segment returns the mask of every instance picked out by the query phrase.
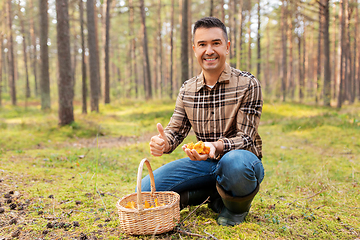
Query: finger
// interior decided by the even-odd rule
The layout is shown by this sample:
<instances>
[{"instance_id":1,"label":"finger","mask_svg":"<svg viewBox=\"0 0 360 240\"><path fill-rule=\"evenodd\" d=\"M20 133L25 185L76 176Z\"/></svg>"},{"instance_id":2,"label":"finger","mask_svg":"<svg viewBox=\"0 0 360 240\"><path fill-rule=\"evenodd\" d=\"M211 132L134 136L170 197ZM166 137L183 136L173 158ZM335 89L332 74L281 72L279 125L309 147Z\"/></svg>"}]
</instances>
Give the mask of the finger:
<instances>
[{"instance_id":1,"label":"finger","mask_svg":"<svg viewBox=\"0 0 360 240\"><path fill-rule=\"evenodd\" d=\"M213 148L210 148L209 158L210 157L211 158L215 158L215 150L217 149Z\"/></svg>"},{"instance_id":2,"label":"finger","mask_svg":"<svg viewBox=\"0 0 360 240\"><path fill-rule=\"evenodd\" d=\"M151 138L151 142L155 143L159 145L164 145L165 144L165 140L161 138L160 139L160 135L158 136L154 136Z\"/></svg>"},{"instance_id":3,"label":"finger","mask_svg":"<svg viewBox=\"0 0 360 240\"><path fill-rule=\"evenodd\" d=\"M159 123L157 125L157 129L159 133L163 139L166 139L166 136L164 132L163 126Z\"/></svg>"},{"instance_id":4,"label":"finger","mask_svg":"<svg viewBox=\"0 0 360 240\"><path fill-rule=\"evenodd\" d=\"M192 160L196 160L193 155L191 151L191 150L186 148L185 151L185 152L190 159Z\"/></svg>"}]
</instances>

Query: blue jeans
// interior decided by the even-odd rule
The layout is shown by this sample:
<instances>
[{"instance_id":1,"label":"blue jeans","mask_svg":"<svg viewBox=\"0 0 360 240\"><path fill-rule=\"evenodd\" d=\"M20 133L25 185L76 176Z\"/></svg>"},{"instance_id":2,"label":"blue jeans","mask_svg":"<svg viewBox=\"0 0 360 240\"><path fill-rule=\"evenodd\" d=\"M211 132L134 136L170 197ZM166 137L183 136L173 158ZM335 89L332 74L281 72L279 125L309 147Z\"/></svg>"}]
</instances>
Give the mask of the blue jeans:
<instances>
[{"instance_id":1,"label":"blue jeans","mask_svg":"<svg viewBox=\"0 0 360 240\"><path fill-rule=\"evenodd\" d=\"M252 152L244 150L232 150L224 155L219 161L211 159L207 159L206 161L193 161L188 158L181 159L168 163L153 171L156 189L158 191L174 191L180 193L184 191L191 190L214 187L216 186L216 181L230 194L233 196L240 197L248 195L255 190L257 183L261 183L264 177L264 169L261 160L255 155ZM142 179L141 187L142 191L151 191L149 175Z\"/></svg>"}]
</instances>

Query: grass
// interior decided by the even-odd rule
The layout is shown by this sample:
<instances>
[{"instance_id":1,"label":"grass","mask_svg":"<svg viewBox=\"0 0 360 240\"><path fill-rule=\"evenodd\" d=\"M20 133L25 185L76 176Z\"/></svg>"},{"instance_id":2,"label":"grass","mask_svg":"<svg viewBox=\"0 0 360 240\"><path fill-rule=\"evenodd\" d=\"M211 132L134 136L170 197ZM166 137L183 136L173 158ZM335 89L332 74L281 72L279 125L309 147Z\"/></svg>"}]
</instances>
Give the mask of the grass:
<instances>
[{"instance_id":1,"label":"grass","mask_svg":"<svg viewBox=\"0 0 360 240\"><path fill-rule=\"evenodd\" d=\"M0 214L0 239L13 237L20 239L85 239L85 235L90 239L151 239L153 236L129 236L121 232L117 215L116 203L118 198L134 192L138 164L143 157L149 158L153 169L185 155L179 147L174 153L158 158L152 157L149 152L148 143L150 136L156 133L156 122L167 124L174 107L174 101L136 101L119 102L100 107L102 113L81 114L79 105L75 109L75 122L70 126L58 127L56 109L44 113L37 107L30 104L27 108L3 106L0 110L0 130L2 136L0 140L0 203L5 212ZM359 185L360 173L360 113L360 105L344 106L343 110L290 103L265 102L259 131L264 143L264 164L266 175L245 223L234 227L223 227L216 224L217 215L204 205L197 209L184 223L188 231L206 236L205 231L220 239L355 239L360 237ZM155 236L160 239L189 239L194 238L174 232ZM16 208L12 210L4 195L10 192ZM182 220L196 207L191 207L180 211ZM195 141L195 137L191 135L184 141ZM17 219L16 224L11 224L13 217Z\"/></svg>"}]
</instances>

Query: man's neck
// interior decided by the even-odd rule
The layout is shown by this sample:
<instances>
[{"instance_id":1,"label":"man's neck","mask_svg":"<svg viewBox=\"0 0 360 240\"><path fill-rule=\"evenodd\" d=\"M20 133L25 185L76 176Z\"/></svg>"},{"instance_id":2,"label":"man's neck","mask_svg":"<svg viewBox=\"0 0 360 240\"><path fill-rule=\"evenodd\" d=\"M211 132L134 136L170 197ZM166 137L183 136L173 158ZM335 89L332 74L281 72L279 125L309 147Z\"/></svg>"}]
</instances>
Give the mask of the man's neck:
<instances>
[{"instance_id":1,"label":"man's neck","mask_svg":"<svg viewBox=\"0 0 360 240\"><path fill-rule=\"evenodd\" d=\"M219 78L223 70L220 72L218 72L214 73L216 72L203 71L204 78L205 82L205 84L210 85L215 85Z\"/></svg>"}]
</instances>

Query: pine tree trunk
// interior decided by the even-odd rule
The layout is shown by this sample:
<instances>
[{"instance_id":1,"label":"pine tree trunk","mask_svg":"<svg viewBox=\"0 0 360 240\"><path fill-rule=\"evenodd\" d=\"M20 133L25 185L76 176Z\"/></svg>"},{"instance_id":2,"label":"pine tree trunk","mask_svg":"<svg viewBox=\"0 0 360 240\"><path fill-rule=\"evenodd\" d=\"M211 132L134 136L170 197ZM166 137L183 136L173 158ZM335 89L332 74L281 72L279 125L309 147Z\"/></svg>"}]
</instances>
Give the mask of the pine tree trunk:
<instances>
[{"instance_id":1,"label":"pine tree trunk","mask_svg":"<svg viewBox=\"0 0 360 240\"><path fill-rule=\"evenodd\" d=\"M257 78L260 78L261 66L261 48L260 29L261 25L260 12L260 0L258 0L258 9L257 7L258 15L258 19L257 36Z\"/></svg>"},{"instance_id":2,"label":"pine tree trunk","mask_svg":"<svg viewBox=\"0 0 360 240\"><path fill-rule=\"evenodd\" d=\"M1 30L0 33L0 108L2 105L2 77L3 61L3 34Z\"/></svg>"},{"instance_id":3,"label":"pine tree trunk","mask_svg":"<svg viewBox=\"0 0 360 240\"><path fill-rule=\"evenodd\" d=\"M329 24L330 20L329 9L329 0L325 0L324 5L324 83L323 90L324 102L324 106L330 106L331 94L331 78L330 59L330 50L329 29Z\"/></svg>"},{"instance_id":4,"label":"pine tree trunk","mask_svg":"<svg viewBox=\"0 0 360 240\"><path fill-rule=\"evenodd\" d=\"M162 41L162 36L161 32L162 28L162 21L161 16L162 4L161 0L158 0L158 25L159 29L158 33L159 49L158 53L160 61L159 67L160 77L158 82L159 88L159 95L157 95L161 98L163 90L163 80L164 82L163 75L163 59L162 54L163 56Z\"/></svg>"},{"instance_id":5,"label":"pine tree trunk","mask_svg":"<svg viewBox=\"0 0 360 240\"><path fill-rule=\"evenodd\" d=\"M23 48L23 54L24 60L26 84L25 88L25 92L26 104L27 102L27 98L30 98L31 94L29 82L28 67L27 58L26 43L25 30L23 18L21 11L21 7L19 3L18 6L18 16L20 21L21 29L21 33L23 38L22 42Z\"/></svg>"},{"instance_id":6,"label":"pine tree trunk","mask_svg":"<svg viewBox=\"0 0 360 240\"><path fill-rule=\"evenodd\" d=\"M188 51L188 46L189 48L188 41L188 0L183 0L182 5L182 12L181 33L181 76L182 82L188 80L189 76L189 69L188 58L189 60Z\"/></svg>"},{"instance_id":7,"label":"pine tree trunk","mask_svg":"<svg viewBox=\"0 0 360 240\"><path fill-rule=\"evenodd\" d=\"M91 111L94 111L99 112L99 80L98 69L97 65L98 65L96 49L97 49L96 42L95 22L94 13L94 5L93 0L87 0L87 15L88 37L89 60L90 78L90 89L91 107Z\"/></svg>"},{"instance_id":8,"label":"pine tree trunk","mask_svg":"<svg viewBox=\"0 0 360 240\"><path fill-rule=\"evenodd\" d=\"M38 96L38 89L37 66L37 52L36 45L37 47L35 32L35 27L33 14L30 14L30 33L32 49L32 56L31 61L33 72L34 78L34 82L35 96ZM33 4L32 0L29 0L29 10L32 11L33 11Z\"/></svg>"},{"instance_id":9,"label":"pine tree trunk","mask_svg":"<svg viewBox=\"0 0 360 240\"><path fill-rule=\"evenodd\" d=\"M318 49L317 56L317 71L316 69L317 75L315 85L316 85L315 94L315 102L318 103L320 99L320 84L321 80L322 64L322 55L323 43L322 38L323 40L323 35L322 33L324 28L323 25L323 14L324 16L323 1L325 0L320 0L318 1L319 7L319 11L318 20L319 24L318 35L318 44L317 51Z\"/></svg>"},{"instance_id":10,"label":"pine tree trunk","mask_svg":"<svg viewBox=\"0 0 360 240\"><path fill-rule=\"evenodd\" d=\"M144 57L144 61L146 77L146 87L145 91L146 99L151 99L152 97L152 90L151 79L150 64L148 50L147 28L146 25L146 18L145 9L144 0L140 0L140 1L141 21L143 34L143 43Z\"/></svg>"},{"instance_id":11,"label":"pine tree trunk","mask_svg":"<svg viewBox=\"0 0 360 240\"><path fill-rule=\"evenodd\" d=\"M293 24L293 19L294 18L290 17L289 22L289 27L287 33L289 40L289 69L287 78L289 83L289 90L291 98L292 99L294 99L295 84L294 77L294 71L293 48L293 31L294 33ZM293 3L290 1L288 1L289 7L289 16L294 16L295 12L294 13Z\"/></svg>"},{"instance_id":12,"label":"pine tree trunk","mask_svg":"<svg viewBox=\"0 0 360 240\"><path fill-rule=\"evenodd\" d=\"M251 8L248 12L249 16L249 18L248 25L249 23L248 30L248 69L247 71L251 72L252 70L251 71L252 65L252 50L251 46L252 42L251 31Z\"/></svg>"},{"instance_id":13,"label":"pine tree trunk","mask_svg":"<svg viewBox=\"0 0 360 240\"><path fill-rule=\"evenodd\" d=\"M282 16L281 23L281 32L282 52L282 79L281 83L282 97L282 101L285 101L286 99L286 93L287 73L287 40L286 36L287 28L287 17L285 0L282 0L281 13L281 18Z\"/></svg>"},{"instance_id":14,"label":"pine tree trunk","mask_svg":"<svg viewBox=\"0 0 360 240\"><path fill-rule=\"evenodd\" d=\"M345 10L344 3L345 0L340 0L340 8L339 17L340 25L339 52L340 62L339 60L340 69L339 74L340 72L339 84L338 95L337 104L337 108L341 108L342 106L343 101L344 97L345 71L345 56L344 52L345 34L345 18L344 14Z\"/></svg>"},{"instance_id":15,"label":"pine tree trunk","mask_svg":"<svg viewBox=\"0 0 360 240\"><path fill-rule=\"evenodd\" d=\"M40 0L40 48L41 70L41 78L40 82L41 94L41 106L42 110L50 109L51 105L50 94L50 84L49 67L48 44L47 46L48 36L48 0Z\"/></svg>"},{"instance_id":16,"label":"pine tree trunk","mask_svg":"<svg viewBox=\"0 0 360 240\"><path fill-rule=\"evenodd\" d=\"M12 11L11 7L12 5L11 0L8 0L7 5L8 26L9 31L8 34L8 42L9 40L8 47L9 69L10 85L9 83L10 88L10 92L12 104L14 107L17 103L16 92L15 73L15 69L13 43L12 23Z\"/></svg>"},{"instance_id":17,"label":"pine tree trunk","mask_svg":"<svg viewBox=\"0 0 360 240\"><path fill-rule=\"evenodd\" d=\"M82 60L82 113L85 114L87 113L87 96L88 92L87 83L87 75L85 57L85 50L86 52L85 46L84 27L84 19L83 12L84 14L83 5L83 0L79 0L80 17L81 37L81 44L82 52L81 56Z\"/></svg>"},{"instance_id":18,"label":"pine tree trunk","mask_svg":"<svg viewBox=\"0 0 360 240\"><path fill-rule=\"evenodd\" d=\"M355 74L356 78L355 80L356 86L355 84L356 91L356 95L358 99L359 102L360 100L360 53L357 53L357 59L355 69L356 67L356 73L358 74ZM355 24L355 41L357 48L356 46L357 51L355 51L355 52L359 51L360 47L360 37L358 36L359 32L359 28L358 27L360 23L359 13L359 9L357 6L355 15L356 14L355 19L356 17Z\"/></svg>"},{"instance_id":19,"label":"pine tree trunk","mask_svg":"<svg viewBox=\"0 0 360 240\"><path fill-rule=\"evenodd\" d=\"M171 0L171 14L170 39L170 61L169 71L170 69L169 80L170 85L169 88L169 96L171 100L173 96L173 52L174 46L173 41L174 23L174 0Z\"/></svg>"},{"instance_id":20,"label":"pine tree trunk","mask_svg":"<svg viewBox=\"0 0 360 240\"><path fill-rule=\"evenodd\" d=\"M69 23L68 4L68 0L56 0L57 24L57 45L58 51L59 77L58 83L59 101L59 125L62 126L70 124L74 121L73 106L73 100L74 94L71 62L70 43L70 30Z\"/></svg>"},{"instance_id":21,"label":"pine tree trunk","mask_svg":"<svg viewBox=\"0 0 360 240\"><path fill-rule=\"evenodd\" d=\"M238 12L239 26L239 34L238 45L236 46L238 50L237 49L236 58L236 67L237 69L241 69L242 53L242 35L243 17L243 13L242 15L243 7L243 0L239 0L239 8Z\"/></svg>"},{"instance_id":22,"label":"pine tree trunk","mask_svg":"<svg viewBox=\"0 0 360 240\"><path fill-rule=\"evenodd\" d=\"M210 7L209 16L213 16L214 12L214 0L210 0Z\"/></svg>"},{"instance_id":23,"label":"pine tree trunk","mask_svg":"<svg viewBox=\"0 0 360 240\"><path fill-rule=\"evenodd\" d=\"M111 103L110 102L110 79L109 70L110 72L109 63L109 52L110 32L110 12L111 0L106 0L106 4L105 27L105 39L104 52L105 72L105 87L104 85L105 92L104 96L105 102L104 100L105 104Z\"/></svg>"},{"instance_id":24,"label":"pine tree trunk","mask_svg":"<svg viewBox=\"0 0 360 240\"><path fill-rule=\"evenodd\" d=\"M337 93L338 72L339 70L337 61L338 61L336 45L337 41L337 24L336 9L336 5L334 2L333 7L333 26L332 24L333 31L333 35L332 39L333 43L333 53L332 64L332 85L333 83L332 90L332 96L335 100L336 99Z\"/></svg>"}]
</instances>

